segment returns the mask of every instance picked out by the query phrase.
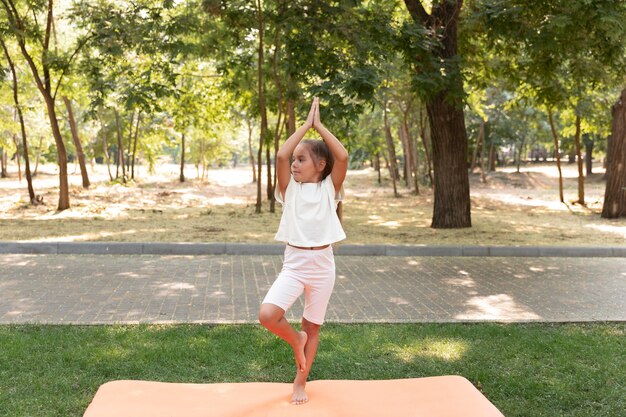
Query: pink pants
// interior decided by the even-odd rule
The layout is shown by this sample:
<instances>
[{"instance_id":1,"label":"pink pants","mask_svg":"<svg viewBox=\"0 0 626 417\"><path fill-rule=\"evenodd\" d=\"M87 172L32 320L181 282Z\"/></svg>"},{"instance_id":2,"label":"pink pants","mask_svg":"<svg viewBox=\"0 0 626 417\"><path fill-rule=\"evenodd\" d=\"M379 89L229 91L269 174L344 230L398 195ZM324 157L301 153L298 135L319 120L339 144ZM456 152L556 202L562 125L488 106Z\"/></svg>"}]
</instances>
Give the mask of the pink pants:
<instances>
[{"instance_id":1,"label":"pink pants","mask_svg":"<svg viewBox=\"0 0 626 417\"><path fill-rule=\"evenodd\" d=\"M319 325L323 324L327 308L335 282L335 264L332 246L319 250L312 250L300 249L287 245L285 250L283 268L262 302L275 305L286 311L290 308L298 297L305 292L305 305L303 317L310 322Z\"/></svg>"}]
</instances>

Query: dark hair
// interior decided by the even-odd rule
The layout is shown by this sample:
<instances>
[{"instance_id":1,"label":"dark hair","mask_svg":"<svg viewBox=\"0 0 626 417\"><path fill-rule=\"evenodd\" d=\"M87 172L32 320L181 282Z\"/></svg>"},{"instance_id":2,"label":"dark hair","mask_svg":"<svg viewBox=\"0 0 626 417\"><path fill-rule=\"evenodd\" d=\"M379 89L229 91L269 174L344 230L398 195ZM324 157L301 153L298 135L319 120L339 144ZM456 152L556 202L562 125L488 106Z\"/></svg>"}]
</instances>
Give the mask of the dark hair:
<instances>
[{"instance_id":1,"label":"dark hair","mask_svg":"<svg viewBox=\"0 0 626 417\"><path fill-rule=\"evenodd\" d=\"M334 164L334 160L332 155L329 150L327 144L322 140L306 139L301 141L301 143L306 145L316 163L321 160L325 160L326 164L324 169L322 173L322 180L326 178L331 173Z\"/></svg>"},{"instance_id":2,"label":"dark hair","mask_svg":"<svg viewBox=\"0 0 626 417\"><path fill-rule=\"evenodd\" d=\"M322 180L324 180L332 171L334 163L334 159L327 145L323 140L306 139L299 142L306 145L316 163L321 160L325 160L326 164L322 174ZM337 205L337 214L340 221L342 221L342 203L340 200ZM335 191L339 193L339 190Z\"/></svg>"}]
</instances>

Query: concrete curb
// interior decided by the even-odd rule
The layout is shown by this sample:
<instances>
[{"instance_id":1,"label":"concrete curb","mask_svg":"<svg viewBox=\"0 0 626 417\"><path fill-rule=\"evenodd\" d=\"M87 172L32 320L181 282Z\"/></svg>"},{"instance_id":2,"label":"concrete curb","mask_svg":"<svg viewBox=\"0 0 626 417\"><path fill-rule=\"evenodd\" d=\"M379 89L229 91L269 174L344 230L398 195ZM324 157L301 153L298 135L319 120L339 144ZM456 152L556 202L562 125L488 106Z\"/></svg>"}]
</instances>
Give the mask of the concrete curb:
<instances>
[{"instance_id":1,"label":"concrete curb","mask_svg":"<svg viewBox=\"0 0 626 417\"><path fill-rule=\"evenodd\" d=\"M278 244L220 243L177 243L157 242L143 243L121 242L0 242L0 254L82 254L153 255L283 255L284 245ZM518 247L496 246L451 246L411 245L366 245L340 244L335 249L335 254L343 256L424 256L443 257L447 256L524 257L626 257L626 247L579 247L557 246L528 246Z\"/></svg>"}]
</instances>

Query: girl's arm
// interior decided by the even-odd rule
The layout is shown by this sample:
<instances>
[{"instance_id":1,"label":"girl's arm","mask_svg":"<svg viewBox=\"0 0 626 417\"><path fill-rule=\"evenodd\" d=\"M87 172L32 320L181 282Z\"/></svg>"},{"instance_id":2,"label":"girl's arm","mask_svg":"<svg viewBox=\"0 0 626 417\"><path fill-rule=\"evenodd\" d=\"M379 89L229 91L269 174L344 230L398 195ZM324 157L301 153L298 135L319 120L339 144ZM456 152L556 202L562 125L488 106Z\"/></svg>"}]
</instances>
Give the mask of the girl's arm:
<instances>
[{"instance_id":1,"label":"girl's arm","mask_svg":"<svg viewBox=\"0 0 626 417\"><path fill-rule=\"evenodd\" d=\"M276 162L277 180L277 184L280 195L284 198L286 189L289 183L291 175L290 167L291 163L290 159L296 147L303 138L307 131L313 127L314 116L315 108L313 104L305 123L293 133L281 147L277 153Z\"/></svg>"},{"instance_id":2,"label":"girl's arm","mask_svg":"<svg viewBox=\"0 0 626 417\"><path fill-rule=\"evenodd\" d=\"M335 190L338 193L346 177L348 164L348 154L346 150L339 140L321 123L319 112L319 100L316 96L314 100L315 111L314 114L313 127L320 135L328 147L333 156L334 162L333 168L331 173L331 177Z\"/></svg>"}]
</instances>

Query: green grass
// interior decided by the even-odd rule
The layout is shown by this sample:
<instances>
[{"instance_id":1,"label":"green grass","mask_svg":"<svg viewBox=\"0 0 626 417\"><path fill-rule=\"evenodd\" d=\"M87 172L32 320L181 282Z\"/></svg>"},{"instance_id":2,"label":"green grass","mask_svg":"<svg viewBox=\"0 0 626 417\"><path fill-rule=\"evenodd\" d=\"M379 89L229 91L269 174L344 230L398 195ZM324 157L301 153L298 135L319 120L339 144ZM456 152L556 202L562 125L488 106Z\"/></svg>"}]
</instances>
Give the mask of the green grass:
<instances>
[{"instance_id":1,"label":"green grass","mask_svg":"<svg viewBox=\"0 0 626 417\"><path fill-rule=\"evenodd\" d=\"M329 324L323 327L320 348L310 379L385 379L457 374L466 377L486 395L507 417L520 416L619 416L626 407L624 396L626 376L626 324L464 324L348 325ZM200 383L262 381L290 382L294 371L292 355L286 344L256 325L97 326L55 326L19 325L0 327L0 416L81 416L100 385L110 380L133 379Z\"/></svg>"}]
</instances>

